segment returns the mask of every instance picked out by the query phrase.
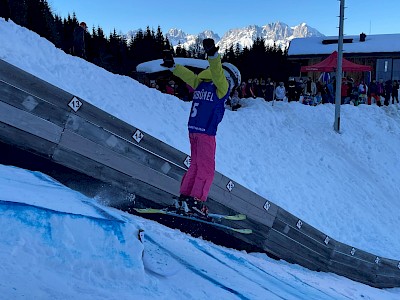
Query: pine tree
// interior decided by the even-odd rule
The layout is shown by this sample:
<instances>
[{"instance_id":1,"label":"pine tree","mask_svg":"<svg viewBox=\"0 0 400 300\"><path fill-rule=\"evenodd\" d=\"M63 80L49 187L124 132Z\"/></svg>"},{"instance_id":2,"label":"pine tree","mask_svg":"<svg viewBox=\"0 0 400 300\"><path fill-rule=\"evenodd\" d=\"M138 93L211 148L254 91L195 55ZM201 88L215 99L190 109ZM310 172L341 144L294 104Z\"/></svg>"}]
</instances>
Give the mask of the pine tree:
<instances>
[{"instance_id":1,"label":"pine tree","mask_svg":"<svg viewBox=\"0 0 400 300\"><path fill-rule=\"evenodd\" d=\"M10 13L10 9L8 0L0 0L0 17L5 18L6 21L8 21L11 16Z\"/></svg>"},{"instance_id":2,"label":"pine tree","mask_svg":"<svg viewBox=\"0 0 400 300\"><path fill-rule=\"evenodd\" d=\"M195 40L195 43L189 47L189 52L191 57L197 58L201 59L206 57L205 56L202 45L203 39L199 37L198 36Z\"/></svg>"}]
</instances>

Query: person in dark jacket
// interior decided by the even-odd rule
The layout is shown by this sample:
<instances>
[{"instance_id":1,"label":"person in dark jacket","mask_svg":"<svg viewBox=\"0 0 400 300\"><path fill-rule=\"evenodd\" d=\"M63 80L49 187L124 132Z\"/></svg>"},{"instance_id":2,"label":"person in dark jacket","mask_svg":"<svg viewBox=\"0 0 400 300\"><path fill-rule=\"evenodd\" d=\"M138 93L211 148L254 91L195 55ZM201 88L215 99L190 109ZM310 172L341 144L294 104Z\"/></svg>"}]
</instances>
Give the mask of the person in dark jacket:
<instances>
[{"instance_id":1,"label":"person in dark jacket","mask_svg":"<svg viewBox=\"0 0 400 300\"><path fill-rule=\"evenodd\" d=\"M396 100L398 104L399 103L398 94L399 87L399 83L398 80L394 80L392 88L392 95L393 103L394 105Z\"/></svg>"},{"instance_id":2,"label":"person in dark jacket","mask_svg":"<svg viewBox=\"0 0 400 300\"><path fill-rule=\"evenodd\" d=\"M253 86L252 88L255 98L259 97L263 97L262 94L260 82L258 79L254 79L253 82Z\"/></svg>"},{"instance_id":3,"label":"person in dark jacket","mask_svg":"<svg viewBox=\"0 0 400 300\"><path fill-rule=\"evenodd\" d=\"M287 92L288 102L295 101L297 100L297 94L296 83L294 79L295 78L290 78L288 84Z\"/></svg>"},{"instance_id":4,"label":"person in dark jacket","mask_svg":"<svg viewBox=\"0 0 400 300\"><path fill-rule=\"evenodd\" d=\"M266 88L265 97L264 99L269 102L274 100L275 92L275 86L274 82L271 81L271 78L268 78L266 84Z\"/></svg>"},{"instance_id":5,"label":"person in dark jacket","mask_svg":"<svg viewBox=\"0 0 400 300\"><path fill-rule=\"evenodd\" d=\"M391 80L387 80L384 85L384 105L387 106L389 105L390 100L392 93L392 82Z\"/></svg>"},{"instance_id":6,"label":"person in dark jacket","mask_svg":"<svg viewBox=\"0 0 400 300\"><path fill-rule=\"evenodd\" d=\"M264 98L262 99L266 100L266 83L264 79L263 78L260 82L260 96L258 97Z\"/></svg>"},{"instance_id":7,"label":"person in dark jacket","mask_svg":"<svg viewBox=\"0 0 400 300\"><path fill-rule=\"evenodd\" d=\"M371 98L373 97L375 100L378 106L381 106L380 97L380 95L378 95L378 88L375 78L370 84L368 88L368 105L371 105Z\"/></svg>"},{"instance_id":8,"label":"person in dark jacket","mask_svg":"<svg viewBox=\"0 0 400 300\"><path fill-rule=\"evenodd\" d=\"M304 81L300 78L298 82L296 82L296 92L297 96L296 101L298 101L300 102L301 95L302 97L304 92L305 86L305 81L303 82Z\"/></svg>"},{"instance_id":9,"label":"person in dark jacket","mask_svg":"<svg viewBox=\"0 0 400 300\"><path fill-rule=\"evenodd\" d=\"M79 26L75 28L73 35L73 55L83 58L86 58L85 47L85 33L87 29L86 23L85 22L81 22Z\"/></svg>"},{"instance_id":10,"label":"person in dark jacket","mask_svg":"<svg viewBox=\"0 0 400 300\"><path fill-rule=\"evenodd\" d=\"M176 202L175 208L182 210L186 213L199 213L203 215L207 215L208 209L205 204L214 177L215 169L216 138L217 128L224 115L225 107L225 102L228 98L231 90L233 90L240 85L240 72L236 67L228 63L221 63L221 58L216 47L213 39L207 38L203 40L203 46L208 58L209 68L202 71L197 75L187 68L181 65L175 65L173 60L172 53L168 56L164 56L164 61L161 65L174 72L172 74L178 77L188 84L194 89L192 106L188 123L189 136L191 151L191 160L189 169L183 177L181 183L179 201Z\"/></svg>"}]
</instances>

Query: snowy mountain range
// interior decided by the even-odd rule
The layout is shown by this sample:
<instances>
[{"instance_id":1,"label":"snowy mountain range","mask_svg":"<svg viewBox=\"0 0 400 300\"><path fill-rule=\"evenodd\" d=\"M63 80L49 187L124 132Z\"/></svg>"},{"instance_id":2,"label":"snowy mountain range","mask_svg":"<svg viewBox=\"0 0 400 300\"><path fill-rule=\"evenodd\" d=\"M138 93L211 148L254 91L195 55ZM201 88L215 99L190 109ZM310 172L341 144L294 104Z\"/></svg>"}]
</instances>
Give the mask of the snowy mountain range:
<instances>
[{"instance_id":1,"label":"snowy mountain range","mask_svg":"<svg viewBox=\"0 0 400 300\"><path fill-rule=\"evenodd\" d=\"M251 47L255 38L264 38L267 45L272 46L274 43L281 48L287 48L291 40L295 38L315 37L324 36L319 31L309 26L305 23L302 23L293 27L281 22L276 22L261 26L253 25L237 29L232 29L225 33L224 35L218 43L222 51L232 45L239 44L241 48L246 47Z\"/></svg>"},{"instance_id":2,"label":"snowy mountain range","mask_svg":"<svg viewBox=\"0 0 400 300\"><path fill-rule=\"evenodd\" d=\"M201 39L208 38L213 38L219 47L221 52L233 45L235 48L238 43L241 48L252 46L253 42L256 38L264 38L267 45L271 46L275 43L279 47L284 48L288 47L290 41L295 38L313 37L324 36L324 35L314 28L309 26L305 22L292 27L282 22L277 21L263 26L254 25L250 25L246 27L228 30L222 37L222 38L211 30L206 30L196 35L194 34L188 34L180 29L170 29L165 35L175 48L178 44L188 49L195 44L196 38L200 37ZM133 38L138 30L132 30L127 33L127 39Z\"/></svg>"}]
</instances>

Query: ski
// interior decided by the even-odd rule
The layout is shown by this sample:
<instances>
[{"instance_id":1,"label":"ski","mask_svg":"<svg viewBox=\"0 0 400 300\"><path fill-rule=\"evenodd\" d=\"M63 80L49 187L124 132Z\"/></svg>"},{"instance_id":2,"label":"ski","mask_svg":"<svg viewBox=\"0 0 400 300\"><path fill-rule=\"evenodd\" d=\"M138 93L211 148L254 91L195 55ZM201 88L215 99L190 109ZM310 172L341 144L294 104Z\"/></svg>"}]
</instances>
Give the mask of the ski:
<instances>
[{"instance_id":1,"label":"ski","mask_svg":"<svg viewBox=\"0 0 400 300\"><path fill-rule=\"evenodd\" d=\"M246 219L246 215L242 214L230 215L217 214L213 213L209 213L208 216L214 219L223 219L227 220L236 221L244 220Z\"/></svg>"},{"instance_id":2,"label":"ski","mask_svg":"<svg viewBox=\"0 0 400 300\"><path fill-rule=\"evenodd\" d=\"M246 228L235 228L227 225L221 224L211 220L210 221L194 216L189 215L185 215L163 209L145 208L144 209L134 208L136 212L143 214L161 214L168 215L181 218L195 221L214 226L220 228L244 234L251 234L253 230ZM244 220L246 216L241 214L237 215L230 216L217 214L208 214L213 219L239 220Z\"/></svg>"},{"instance_id":3,"label":"ski","mask_svg":"<svg viewBox=\"0 0 400 300\"><path fill-rule=\"evenodd\" d=\"M246 215L242 214L230 215L219 214L213 213L209 213L208 216L209 217L216 220L220 220L225 219L223 220L238 221L244 220L246 219ZM135 210L141 213L161 213L160 210L167 212L171 212L165 209L156 209L152 208L136 209L135 207Z\"/></svg>"}]
</instances>

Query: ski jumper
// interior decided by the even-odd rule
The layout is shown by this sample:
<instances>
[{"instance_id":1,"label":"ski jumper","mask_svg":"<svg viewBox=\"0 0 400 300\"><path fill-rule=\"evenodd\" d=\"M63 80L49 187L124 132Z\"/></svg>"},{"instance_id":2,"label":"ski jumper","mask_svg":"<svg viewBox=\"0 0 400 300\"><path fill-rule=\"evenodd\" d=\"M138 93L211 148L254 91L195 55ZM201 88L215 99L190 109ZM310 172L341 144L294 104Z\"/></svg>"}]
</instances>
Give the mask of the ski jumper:
<instances>
[{"instance_id":1,"label":"ski jumper","mask_svg":"<svg viewBox=\"0 0 400 300\"><path fill-rule=\"evenodd\" d=\"M210 67L197 75L190 70L178 64L172 73L181 79L194 89L192 106L188 122L189 137L191 150L191 162L188 170L182 179L180 190L180 194L197 198L202 201L206 201L214 177L215 167L216 139L215 139L217 128L223 117L225 109L224 105L229 95L229 85L222 68L220 55L217 54L208 58Z\"/></svg>"}]
</instances>

